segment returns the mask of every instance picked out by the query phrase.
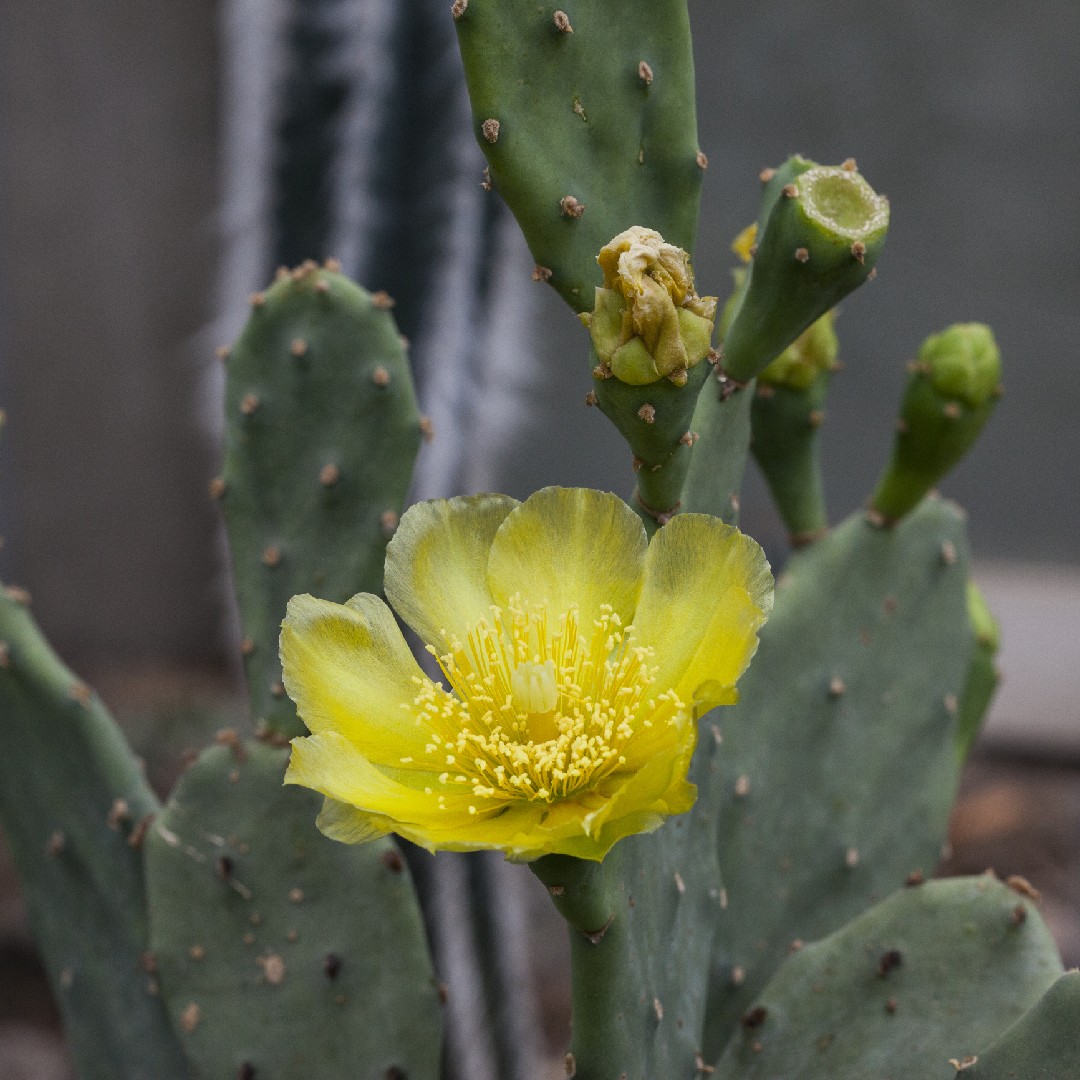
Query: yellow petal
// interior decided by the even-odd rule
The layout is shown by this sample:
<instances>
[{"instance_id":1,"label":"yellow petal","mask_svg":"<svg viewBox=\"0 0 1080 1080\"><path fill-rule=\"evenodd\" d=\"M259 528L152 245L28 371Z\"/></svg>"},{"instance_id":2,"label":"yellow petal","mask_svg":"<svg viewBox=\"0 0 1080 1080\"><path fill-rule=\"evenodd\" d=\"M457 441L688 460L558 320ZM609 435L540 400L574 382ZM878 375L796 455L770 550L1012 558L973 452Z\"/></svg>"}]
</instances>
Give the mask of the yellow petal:
<instances>
[{"instance_id":1,"label":"yellow petal","mask_svg":"<svg viewBox=\"0 0 1080 1080\"><path fill-rule=\"evenodd\" d=\"M360 747L370 760L396 766L402 757L414 755L425 744L427 732L417 721L412 706L417 690L414 679L418 677L428 681L407 647L393 615L382 600L369 594L357 594L345 606L303 595L291 598L281 632L281 655L285 686L310 732L336 731Z\"/></svg>"},{"instance_id":2,"label":"yellow petal","mask_svg":"<svg viewBox=\"0 0 1080 1080\"><path fill-rule=\"evenodd\" d=\"M654 536L646 558L644 586L634 621L634 642L653 647L657 688L672 688L684 702L694 702L699 711L736 700L734 685L757 649L757 631L772 608L772 575L760 545L734 528L706 515L688 514L677 516Z\"/></svg>"},{"instance_id":3,"label":"yellow petal","mask_svg":"<svg viewBox=\"0 0 1080 1080\"><path fill-rule=\"evenodd\" d=\"M399 772L395 777L373 764L355 744L337 732L327 731L319 734L292 740L290 761L284 782L305 786L366 813L394 820L396 832L400 822L424 823L438 822L441 816L466 812L469 804L485 810L499 807L490 800L478 799L470 793L449 792L433 775ZM427 795L423 788L424 780L437 792ZM402 782L401 777L408 777L409 783ZM439 795L445 808L439 806Z\"/></svg>"},{"instance_id":4,"label":"yellow petal","mask_svg":"<svg viewBox=\"0 0 1080 1080\"><path fill-rule=\"evenodd\" d=\"M323 806L316 820L316 824L320 831L329 838L344 843L363 843L386 835L394 831L395 823L392 819L384 816L365 813L348 804L329 797L325 797Z\"/></svg>"},{"instance_id":5,"label":"yellow petal","mask_svg":"<svg viewBox=\"0 0 1080 1080\"><path fill-rule=\"evenodd\" d=\"M550 488L535 493L508 515L495 536L488 564L488 583L495 602L502 606L519 591L530 603L546 605L553 618L577 604L581 625L587 629L603 604L610 604L625 624L630 621L640 590L647 543L642 522L618 496L589 489Z\"/></svg>"},{"instance_id":6,"label":"yellow petal","mask_svg":"<svg viewBox=\"0 0 1080 1080\"><path fill-rule=\"evenodd\" d=\"M443 631L463 637L469 627L490 614L492 601L487 578L488 554L494 536L505 518L519 503L506 496L491 494L420 503L406 511L387 549L385 569L385 593L398 614L427 644L438 644L444 640Z\"/></svg>"},{"instance_id":7,"label":"yellow petal","mask_svg":"<svg viewBox=\"0 0 1080 1080\"><path fill-rule=\"evenodd\" d=\"M640 769L623 777L600 808L586 818L590 848L578 845L577 857L601 860L616 842L624 837L657 829L667 817L685 812L693 807L698 789L685 779L696 741L694 728L687 739L666 753L655 756Z\"/></svg>"}]
</instances>

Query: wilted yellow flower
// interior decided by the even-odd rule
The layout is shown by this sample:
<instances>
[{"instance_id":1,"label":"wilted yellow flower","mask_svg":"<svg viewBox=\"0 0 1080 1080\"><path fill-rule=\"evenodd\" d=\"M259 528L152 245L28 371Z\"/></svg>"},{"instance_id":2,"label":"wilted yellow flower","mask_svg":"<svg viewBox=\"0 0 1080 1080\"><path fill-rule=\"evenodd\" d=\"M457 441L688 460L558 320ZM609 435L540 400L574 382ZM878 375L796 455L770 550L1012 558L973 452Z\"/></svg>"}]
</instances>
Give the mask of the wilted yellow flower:
<instances>
[{"instance_id":1,"label":"wilted yellow flower","mask_svg":"<svg viewBox=\"0 0 1080 1080\"><path fill-rule=\"evenodd\" d=\"M678 515L648 542L639 518L616 496L585 489L547 488L521 503L501 495L484 495L418 504L405 514L386 554L386 593L397 611L436 655L447 685L429 679L416 664L386 603L366 593L340 605L303 595L292 599L280 638L285 684L312 735L295 739L287 779L327 796L318 826L332 838L357 843L392 831L431 850L500 849L516 861L558 852L598 861L624 835L655 829L666 816L689 810L697 793L686 777L696 738L696 717L713 706L736 701L735 683L756 650L757 632L772 605L772 578L760 546L737 530L705 515Z\"/></svg>"},{"instance_id":2,"label":"wilted yellow flower","mask_svg":"<svg viewBox=\"0 0 1080 1080\"><path fill-rule=\"evenodd\" d=\"M709 352L717 301L715 297L701 297L696 294L688 252L664 241L660 233L636 225L620 234L601 250L597 260L604 274L604 286L596 290L594 311L580 316L589 329L597 355L619 380L641 386L666 377L685 380L685 372L702 360Z\"/></svg>"}]
</instances>

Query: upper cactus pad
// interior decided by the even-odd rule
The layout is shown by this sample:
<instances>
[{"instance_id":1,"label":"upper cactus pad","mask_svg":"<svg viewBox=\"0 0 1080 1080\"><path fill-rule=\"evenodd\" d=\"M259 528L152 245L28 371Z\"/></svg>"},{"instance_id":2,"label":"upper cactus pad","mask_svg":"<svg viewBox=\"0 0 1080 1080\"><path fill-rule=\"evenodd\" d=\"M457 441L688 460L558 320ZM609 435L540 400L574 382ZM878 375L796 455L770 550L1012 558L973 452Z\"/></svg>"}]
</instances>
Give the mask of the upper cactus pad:
<instances>
[{"instance_id":1,"label":"upper cactus pad","mask_svg":"<svg viewBox=\"0 0 1080 1080\"><path fill-rule=\"evenodd\" d=\"M693 246L705 159L697 144L693 57L686 0L624 0L617 4L584 3L564 11L549 2L523 7L518 0L469 0L455 5L455 17L471 100L477 138L489 162L491 179L519 222L538 265L537 276L549 282L576 312L591 310L600 276L595 254L613 237L634 224L657 230L671 243L688 250Z\"/></svg>"},{"instance_id":2,"label":"upper cactus pad","mask_svg":"<svg viewBox=\"0 0 1080 1080\"><path fill-rule=\"evenodd\" d=\"M304 732L281 682L277 635L290 597L305 591L340 603L360 591L380 592L385 546L402 510L420 440L420 421L403 343L389 311L390 298L369 294L340 274L308 264L291 273L285 272L267 292L254 298L251 317L228 357L225 464L218 486L228 531L245 638L244 652L254 716L271 729L292 736Z\"/></svg>"}]
</instances>

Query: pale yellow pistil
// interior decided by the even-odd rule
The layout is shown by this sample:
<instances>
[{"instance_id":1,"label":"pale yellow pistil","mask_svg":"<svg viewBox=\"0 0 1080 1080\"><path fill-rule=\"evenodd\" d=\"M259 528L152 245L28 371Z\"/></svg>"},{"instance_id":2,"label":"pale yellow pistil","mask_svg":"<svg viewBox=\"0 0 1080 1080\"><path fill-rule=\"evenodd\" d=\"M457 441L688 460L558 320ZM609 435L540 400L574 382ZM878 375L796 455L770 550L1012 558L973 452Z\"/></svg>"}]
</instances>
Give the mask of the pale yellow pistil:
<instances>
[{"instance_id":1,"label":"pale yellow pistil","mask_svg":"<svg viewBox=\"0 0 1080 1080\"><path fill-rule=\"evenodd\" d=\"M656 669L650 667L651 649L631 645L616 613L606 604L587 637L582 635L576 607L558 617L558 626L549 634L547 612L514 595L505 611L492 607L490 616L472 629L465 643L451 639L448 651L436 657L454 692L450 693L431 683L423 684L414 701L418 721L431 733L424 758L408 764L440 771L442 785L466 785L477 797L552 802L563 800L625 768L636 735L660 724L675 724L685 717L686 708L673 692L650 696Z\"/></svg>"}]
</instances>

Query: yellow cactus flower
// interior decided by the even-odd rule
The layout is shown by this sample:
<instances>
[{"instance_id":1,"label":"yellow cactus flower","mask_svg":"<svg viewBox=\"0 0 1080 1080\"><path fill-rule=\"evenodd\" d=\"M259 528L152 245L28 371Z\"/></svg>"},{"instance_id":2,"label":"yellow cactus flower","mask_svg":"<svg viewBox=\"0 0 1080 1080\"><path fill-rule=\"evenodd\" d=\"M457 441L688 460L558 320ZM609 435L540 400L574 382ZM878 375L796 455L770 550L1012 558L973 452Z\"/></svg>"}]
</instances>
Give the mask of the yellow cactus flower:
<instances>
[{"instance_id":1,"label":"yellow cactus flower","mask_svg":"<svg viewBox=\"0 0 1080 1080\"><path fill-rule=\"evenodd\" d=\"M697 296L688 252L669 243L656 231L635 225L617 236L599 252L597 259L604 276L604 286L596 289L594 311L580 316L590 333L597 356L621 381L642 386L667 377L681 384L686 381L686 373L709 353L717 298Z\"/></svg>"},{"instance_id":2,"label":"yellow cactus flower","mask_svg":"<svg viewBox=\"0 0 1080 1080\"><path fill-rule=\"evenodd\" d=\"M342 605L306 596L293 597L282 628L281 647L285 684L311 734L294 740L286 781L315 789L327 797L317 825L330 837L352 843L394 832L430 850L499 849L518 862L557 852L599 861L625 835L656 829L666 816L689 810L697 791L686 779L701 712L737 700L735 683L749 662L772 601L772 577L760 546L737 530L705 515L678 515L648 543L641 522L619 497L586 489L547 488L520 503L502 495L484 495L418 504L405 513L386 553L385 591L396 612L425 641L443 671L445 685L424 675L408 648L389 607L378 597L361 593Z\"/></svg>"}]
</instances>

